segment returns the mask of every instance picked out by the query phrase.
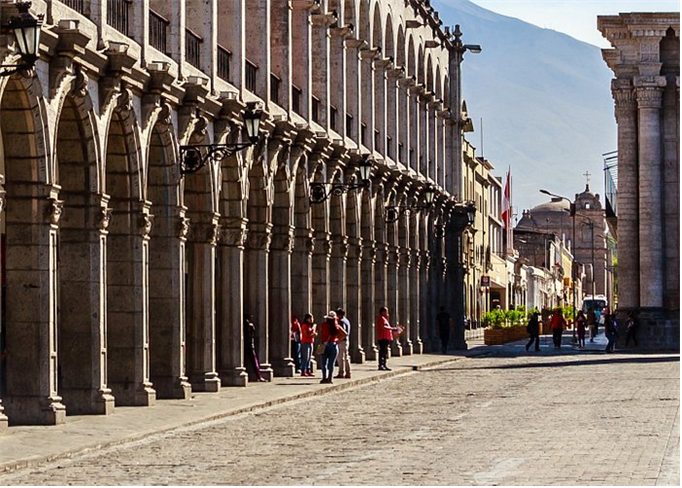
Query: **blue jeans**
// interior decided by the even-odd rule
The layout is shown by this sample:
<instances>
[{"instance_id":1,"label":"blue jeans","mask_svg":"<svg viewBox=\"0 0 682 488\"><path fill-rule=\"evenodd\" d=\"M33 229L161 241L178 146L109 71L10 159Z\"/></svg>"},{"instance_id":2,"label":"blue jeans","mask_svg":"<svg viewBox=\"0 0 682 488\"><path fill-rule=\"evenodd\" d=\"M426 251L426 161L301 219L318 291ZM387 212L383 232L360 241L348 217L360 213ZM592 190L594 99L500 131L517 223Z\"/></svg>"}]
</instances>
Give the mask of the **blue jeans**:
<instances>
[{"instance_id":1,"label":"blue jeans","mask_svg":"<svg viewBox=\"0 0 682 488\"><path fill-rule=\"evenodd\" d=\"M300 342L291 340L291 353L292 357L295 367L295 371L298 372L301 370Z\"/></svg>"},{"instance_id":2,"label":"blue jeans","mask_svg":"<svg viewBox=\"0 0 682 488\"><path fill-rule=\"evenodd\" d=\"M301 373L312 373L312 366L311 361L312 355L312 351L313 343L301 343Z\"/></svg>"},{"instance_id":3,"label":"blue jeans","mask_svg":"<svg viewBox=\"0 0 682 488\"><path fill-rule=\"evenodd\" d=\"M334 365L338 354L338 348L337 344L331 342L327 342L325 347L324 352L322 356L322 375L323 379L331 379L333 376Z\"/></svg>"}]
</instances>

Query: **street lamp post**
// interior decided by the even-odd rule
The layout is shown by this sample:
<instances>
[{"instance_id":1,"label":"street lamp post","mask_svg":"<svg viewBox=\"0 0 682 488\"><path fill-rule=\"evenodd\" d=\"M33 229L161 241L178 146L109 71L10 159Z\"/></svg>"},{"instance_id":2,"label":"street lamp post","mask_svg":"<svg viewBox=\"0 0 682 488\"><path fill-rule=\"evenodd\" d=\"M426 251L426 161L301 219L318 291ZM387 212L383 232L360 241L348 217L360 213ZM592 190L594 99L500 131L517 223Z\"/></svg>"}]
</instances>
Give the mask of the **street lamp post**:
<instances>
[{"instance_id":1,"label":"street lamp post","mask_svg":"<svg viewBox=\"0 0 682 488\"><path fill-rule=\"evenodd\" d=\"M15 4L20 15L11 17L7 25L2 26L3 29L9 29L14 32L21 60L21 64L5 65L0 65L4 69L0 73L2 77L10 76L22 70L29 70L33 68L38 57L40 42L40 37L43 15L41 14L36 18L29 12L32 2L19 2Z\"/></svg>"},{"instance_id":2,"label":"street lamp post","mask_svg":"<svg viewBox=\"0 0 682 488\"><path fill-rule=\"evenodd\" d=\"M464 290L463 233L466 228L474 224L476 215L476 208L474 202L467 202L455 206L451 221L451 224L455 234L456 244L456 252L457 258L455 272L455 314L454 318L455 328L454 346L456 350L467 350L467 344L465 339L464 314Z\"/></svg>"}]
</instances>

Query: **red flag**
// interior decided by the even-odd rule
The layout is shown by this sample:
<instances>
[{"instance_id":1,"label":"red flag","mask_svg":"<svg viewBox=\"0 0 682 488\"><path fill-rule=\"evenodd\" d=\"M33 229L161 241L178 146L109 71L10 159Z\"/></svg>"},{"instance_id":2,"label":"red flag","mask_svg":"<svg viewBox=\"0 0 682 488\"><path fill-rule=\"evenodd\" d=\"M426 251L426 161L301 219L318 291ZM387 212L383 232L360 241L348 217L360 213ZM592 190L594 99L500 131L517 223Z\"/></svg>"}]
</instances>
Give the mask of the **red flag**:
<instances>
[{"instance_id":1,"label":"red flag","mask_svg":"<svg viewBox=\"0 0 682 488\"><path fill-rule=\"evenodd\" d=\"M511 215L511 207L510 203L511 197L511 190L510 171L508 171L504 190L502 206L502 219L504 227L507 231L510 227Z\"/></svg>"}]
</instances>

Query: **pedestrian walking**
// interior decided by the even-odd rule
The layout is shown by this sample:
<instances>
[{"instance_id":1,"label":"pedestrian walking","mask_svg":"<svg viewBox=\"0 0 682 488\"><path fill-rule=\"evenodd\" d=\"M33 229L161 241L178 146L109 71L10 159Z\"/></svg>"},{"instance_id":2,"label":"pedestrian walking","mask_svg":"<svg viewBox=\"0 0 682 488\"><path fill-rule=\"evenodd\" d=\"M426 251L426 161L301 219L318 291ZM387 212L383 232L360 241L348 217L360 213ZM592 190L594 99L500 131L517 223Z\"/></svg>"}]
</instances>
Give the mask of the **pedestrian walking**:
<instances>
[{"instance_id":1,"label":"pedestrian walking","mask_svg":"<svg viewBox=\"0 0 682 488\"><path fill-rule=\"evenodd\" d=\"M607 339L607 345L604 351L608 353L613 353L614 351L615 342L617 337L617 324L615 319L615 315L608 313L604 313L604 329L605 335Z\"/></svg>"},{"instance_id":2,"label":"pedestrian walking","mask_svg":"<svg viewBox=\"0 0 682 488\"><path fill-rule=\"evenodd\" d=\"M334 367L338 354L338 340L345 338L345 331L338 325L335 311L330 311L325 317L325 321L320 327L320 335L322 344L324 344L324 351L322 357L322 379L320 383L326 383L331 384L333 375Z\"/></svg>"},{"instance_id":3,"label":"pedestrian walking","mask_svg":"<svg viewBox=\"0 0 682 488\"><path fill-rule=\"evenodd\" d=\"M350 358L350 340L351 324L343 309L338 309L336 312L340 327L345 331L346 337L343 339L338 341L338 349L339 351L337 360L339 367L339 371L336 377L340 379L342 378L351 379Z\"/></svg>"},{"instance_id":4,"label":"pedestrian walking","mask_svg":"<svg viewBox=\"0 0 682 488\"><path fill-rule=\"evenodd\" d=\"M304 317L303 323L300 324L301 334L301 376L313 376L312 369L312 353L314 340L317 334L317 328L312 315L308 313Z\"/></svg>"},{"instance_id":5,"label":"pedestrian walking","mask_svg":"<svg viewBox=\"0 0 682 488\"><path fill-rule=\"evenodd\" d=\"M589 328L590 334L590 342L592 343L597 334L597 316L593 309L589 307L587 315L587 324Z\"/></svg>"},{"instance_id":6,"label":"pedestrian walking","mask_svg":"<svg viewBox=\"0 0 682 488\"><path fill-rule=\"evenodd\" d=\"M633 311L630 311L627 316L626 323L626 335L625 346L629 346L628 345L631 339L636 347L638 345L636 336L638 327L638 323Z\"/></svg>"},{"instance_id":7,"label":"pedestrian walking","mask_svg":"<svg viewBox=\"0 0 682 488\"><path fill-rule=\"evenodd\" d=\"M578 347L583 349L585 346L585 339L587 323L587 319L584 314L582 310L578 312L576 320L577 327Z\"/></svg>"},{"instance_id":8,"label":"pedestrian walking","mask_svg":"<svg viewBox=\"0 0 682 488\"><path fill-rule=\"evenodd\" d=\"M450 333L451 327L451 318L450 314L446 311L444 306L441 306L439 312L436 317L436 321L438 325L439 331L439 335L441 342L441 350L443 354L447 354L447 350L449 342Z\"/></svg>"},{"instance_id":9,"label":"pedestrian walking","mask_svg":"<svg viewBox=\"0 0 682 488\"><path fill-rule=\"evenodd\" d=\"M256 328L251 315L246 315L244 321L244 344L246 363L246 368L250 378L254 381L258 381L263 382L268 381L261 375L260 365L257 354L256 339Z\"/></svg>"},{"instance_id":10,"label":"pedestrian walking","mask_svg":"<svg viewBox=\"0 0 682 488\"><path fill-rule=\"evenodd\" d=\"M291 319L290 336L291 352L295 367L295 372L300 374L301 370L300 342L300 324L297 318L292 314Z\"/></svg>"},{"instance_id":11,"label":"pedestrian walking","mask_svg":"<svg viewBox=\"0 0 682 488\"><path fill-rule=\"evenodd\" d=\"M393 338L393 332L399 329L390 325L389 318L389 312L387 307L380 307L380 313L376 321L376 334L379 347L378 370L389 371L391 369L387 367L387 363L389 347Z\"/></svg>"},{"instance_id":12,"label":"pedestrian walking","mask_svg":"<svg viewBox=\"0 0 682 488\"><path fill-rule=\"evenodd\" d=\"M558 349L561 346L563 331L566 327L566 322L559 308L556 308L552 316L550 324L552 329L554 347Z\"/></svg>"},{"instance_id":13,"label":"pedestrian walking","mask_svg":"<svg viewBox=\"0 0 682 488\"><path fill-rule=\"evenodd\" d=\"M531 317L527 326L527 331L529 335L529 340L525 347L527 352L535 342L535 351L540 351L540 341L539 332L540 328L539 319L539 312L534 312Z\"/></svg>"}]
</instances>

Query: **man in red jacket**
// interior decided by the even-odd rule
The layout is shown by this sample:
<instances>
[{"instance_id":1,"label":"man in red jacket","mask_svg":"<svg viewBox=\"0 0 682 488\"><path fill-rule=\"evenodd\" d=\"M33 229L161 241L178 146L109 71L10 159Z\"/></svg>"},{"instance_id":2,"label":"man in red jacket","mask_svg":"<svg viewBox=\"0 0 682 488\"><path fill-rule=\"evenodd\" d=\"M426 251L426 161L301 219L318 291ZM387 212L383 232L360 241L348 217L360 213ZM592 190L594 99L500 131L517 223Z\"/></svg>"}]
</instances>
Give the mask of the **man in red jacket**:
<instances>
[{"instance_id":1,"label":"man in red jacket","mask_svg":"<svg viewBox=\"0 0 682 488\"><path fill-rule=\"evenodd\" d=\"M380 307L380 314L377 319L376 324L376 333L379 349L378 370L391 371L387 366L388 351L390 344L393 338L393 331L397 331L398 327L392 327L389 322L389 315L387 307Z\"/></svg>"}]
</instances>

